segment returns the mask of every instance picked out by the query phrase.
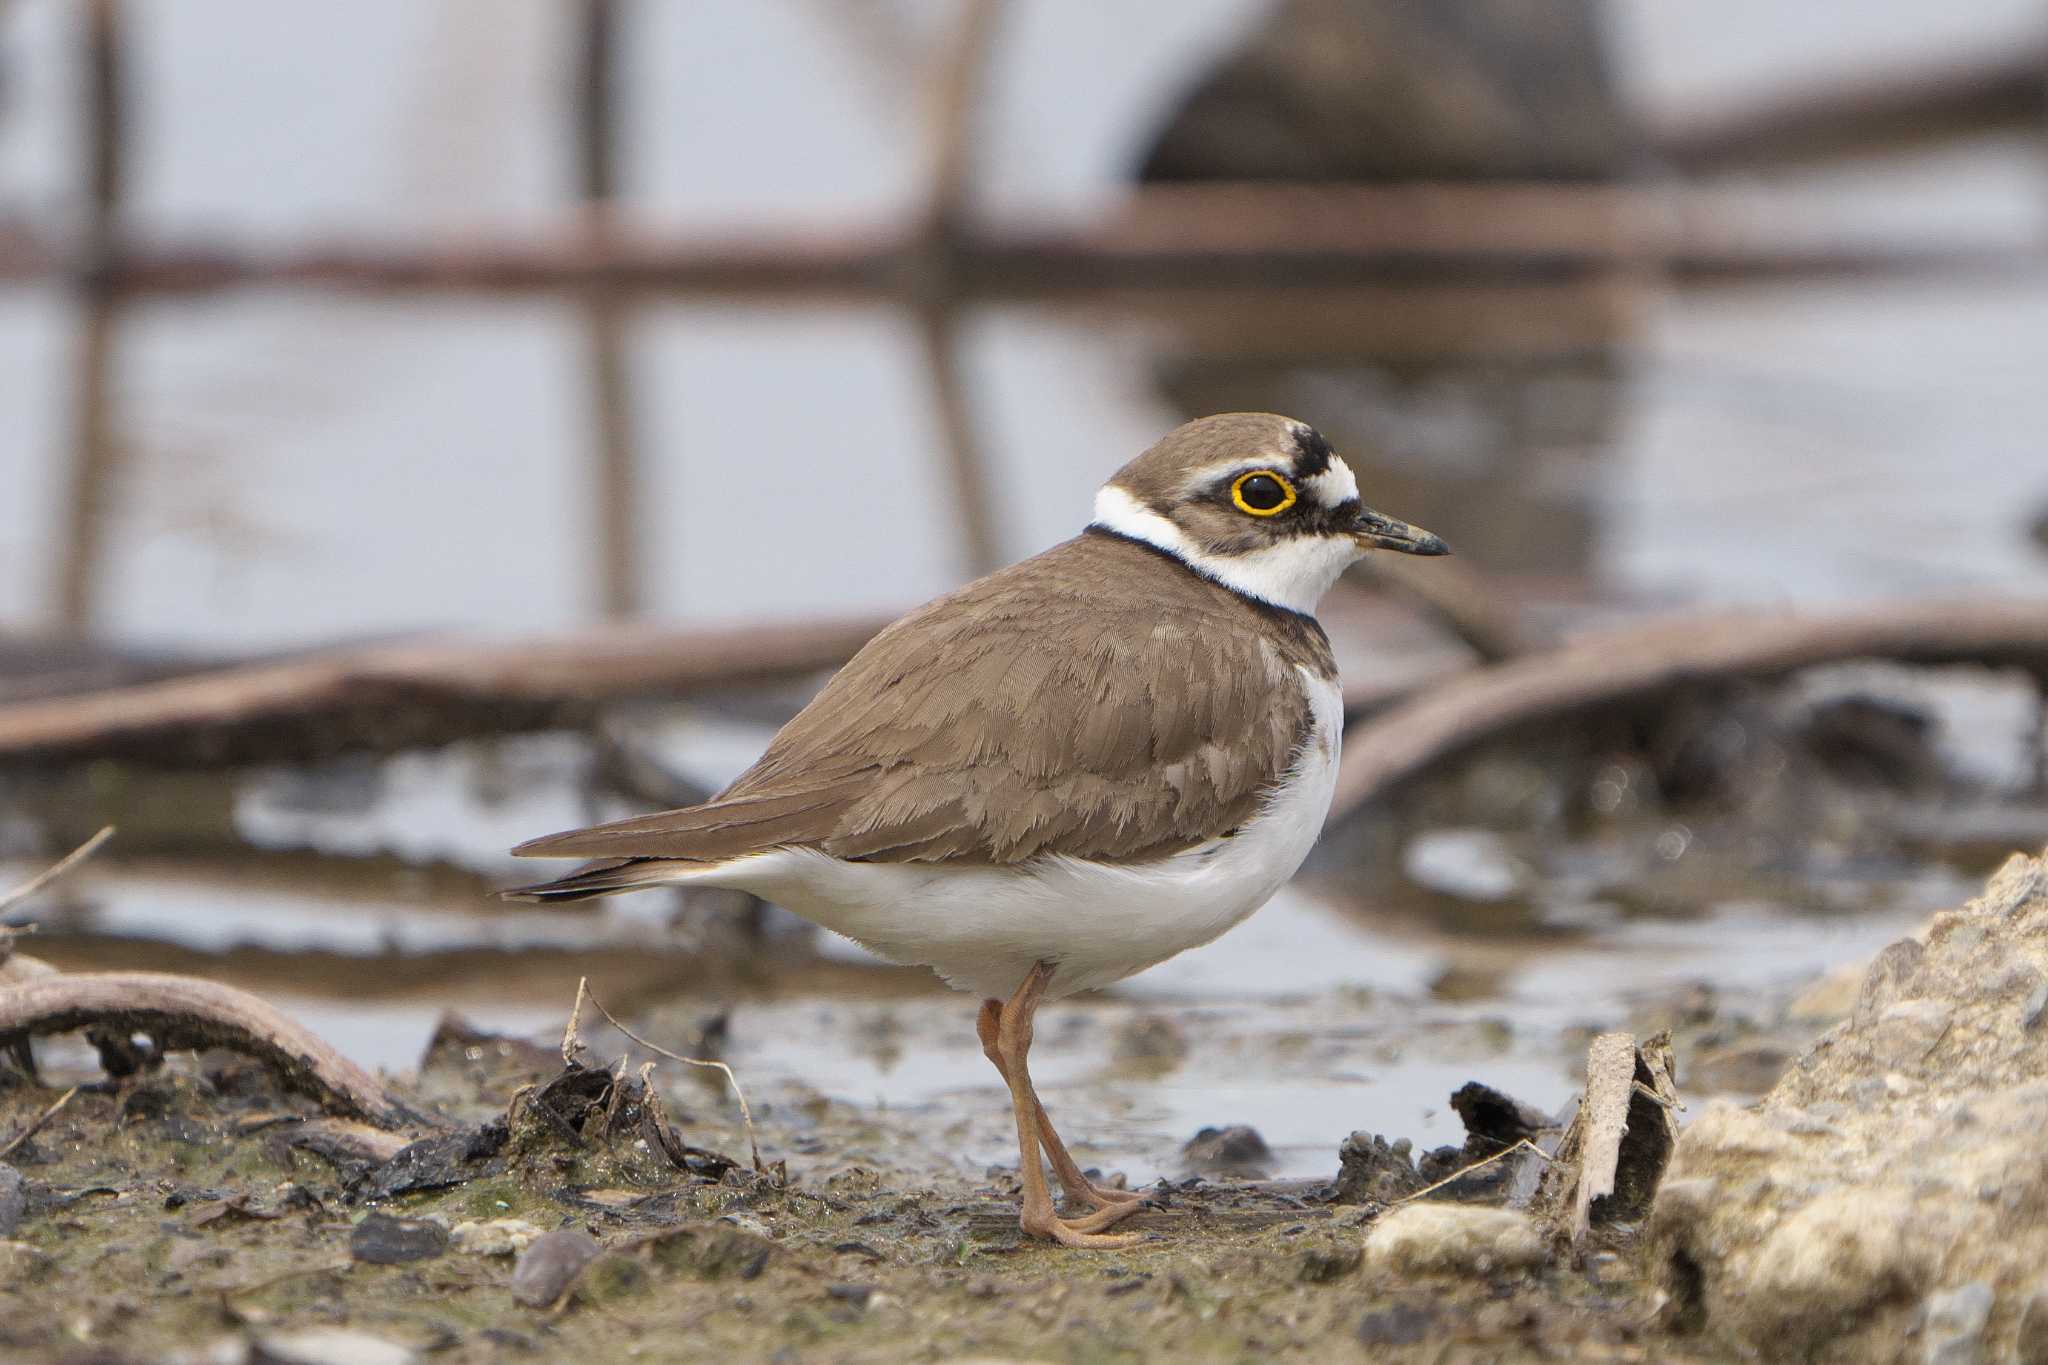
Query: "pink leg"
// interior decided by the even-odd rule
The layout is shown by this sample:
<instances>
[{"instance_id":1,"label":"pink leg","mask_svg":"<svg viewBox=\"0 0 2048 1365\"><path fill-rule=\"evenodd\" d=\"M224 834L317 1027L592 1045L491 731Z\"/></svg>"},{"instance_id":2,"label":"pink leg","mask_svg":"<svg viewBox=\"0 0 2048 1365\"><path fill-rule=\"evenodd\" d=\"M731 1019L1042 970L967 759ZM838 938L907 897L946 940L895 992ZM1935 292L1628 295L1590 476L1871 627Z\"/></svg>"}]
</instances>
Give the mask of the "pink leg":
<instances>
[{"instance_id":1,"label":"pink leg","mask_svg":"<svg viewBox=\"0 0 2048 1365\"><path fill-rule=\"evenodd\" d=\"M1099 1231L1142 1207L1137 1203L1117 1203L1080 1218L1062 1219L1057 1216L1040 1161L1040 1131L1044 1116L1032 1088L1028 1071L1028 1053L1032 1038L1032 1018L1054 969L1051 963L1040 962L1032 970L1009 1001L998 1009L994 1060L1010 1089L1018 1136L1023 1197L1019 1223L1026 1233L1078 1248L1113 1249L1130 1246L1140 1240L1136 1234L1102 1235Z\"/></svg>"},{"instance_id":2,"label":"pink leg","mask_svg":"<svg viewBox=\"0 0 2048 1365\"><path fill-rule=\"evenodd\" d=\"M1088 1179L1068 1152L1034 1090L1030 1095L1037 1114L1037 1127L1044 1151L1068 1199L1100 1209L1116 1206L1142 1204L1148 1197L1142 1193L1099 1186ZM999 1049L999 1032L1003 1002L991 999L983 1003L977 1022L977 1029L985 1054L1008 1084L1009 1074Z\"/></svg>"}]
</instances>

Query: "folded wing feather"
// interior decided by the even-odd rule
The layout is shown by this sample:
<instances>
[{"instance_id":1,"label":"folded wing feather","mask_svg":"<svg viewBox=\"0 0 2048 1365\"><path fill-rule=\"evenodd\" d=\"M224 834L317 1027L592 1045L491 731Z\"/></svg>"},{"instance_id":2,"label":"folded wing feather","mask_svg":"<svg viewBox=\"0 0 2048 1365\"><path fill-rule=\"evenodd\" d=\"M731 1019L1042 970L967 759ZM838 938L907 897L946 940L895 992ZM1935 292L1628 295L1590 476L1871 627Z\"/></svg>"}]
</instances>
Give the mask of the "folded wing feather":
<instances>
[{"instance_id":1,"label":"folded wing feather","mask_svg":"<svg viewBox=\"0 0 2048 1365\"><path fill-rule=\"evenodd\" d=\"M751 768L709 803L540 838L515 849L520 855L715 862L774 847L809 847L846 859L1014 864L1048 853L1101 861L1140 861L1197 845L1246 823L1286 771L1312 723L1300 667L1334 672L1322 631L1304 618L1277 618L1140 547L1092 536L1079 538L922 607L877 636L785 727ZM632 875L610 866L593 871L610 882Z\"/></svg>"}]
</instances>

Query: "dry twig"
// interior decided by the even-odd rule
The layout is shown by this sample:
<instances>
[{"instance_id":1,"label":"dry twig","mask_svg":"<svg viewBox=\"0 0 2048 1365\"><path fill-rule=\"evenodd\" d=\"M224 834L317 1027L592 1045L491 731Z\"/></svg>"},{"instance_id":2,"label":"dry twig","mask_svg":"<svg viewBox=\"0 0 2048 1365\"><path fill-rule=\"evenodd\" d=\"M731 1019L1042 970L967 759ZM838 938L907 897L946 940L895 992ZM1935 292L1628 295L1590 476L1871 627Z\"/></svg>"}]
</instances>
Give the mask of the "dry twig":
<instances>
[{"instance_id":1,"label":"dry twig","mask_svg":"<svg viewBox=\"0 0 2048 1365\"><path fill-rule=\"evenodd\" d=\"M1453 1184L1471 1174L1525 1149L1541 1160L1547 1162L1553 1159L1529 1138L1521 1138L1497 1152L1473 1162L1426 1186L1394 1200L1388 1207L1394 1207L1423 1198L1440 1189Z\"/></svg>"},{"instance_id":2,"label":"dry twig","mask_svg":"<svg viewBox=\"0 0 2048 1365\"><path fill-rule=\"evenodd\" d=\"M577 1068L583 1065L576 1053L587 1050L579 1035L580 1018L584 1002L589 996L587 985L588 976L581 976L579 982L571 1013L566 1023L560 1049L563 1062L566 1068Z\"/></svg>"},{"instance_id":3,"label":"dry twig","mask_svg":"<svg viewBox=\"0 0 2048 1365\"><path fill-rule=\"evenodd\" d=\"M6 1159L45 1126L47 1122L65 1107L78 1092L81 1087L73 1086L40 1113L19 1133L0 1148L0 1160Z\"/></svg>"},{"instance_id":4,"label":"dry twig","mask_svg":"<svg viewBox=\"0 0 2048 1365\"><path fill-rule=\"evenodd\" d=\"M117 827L109 825L102 828L93 836L43 872L11 891L0 894L0 914L26 901L88 859L115 834Z\"/></svg>"},{"instance_id":5,"label":"dry twig","mask_svg":"<svg viewBox=\"0 0 2048 1365\"><path fill-rule=\"evenodd\" d=\"M752 1164L755 1172L765 1174L766 1169L760 1155L756 1133L749 1106L740 1083L732 1068L724 1061L692 1058L670 1051L639 1036L616 1019L595 995L587 992L587 981L579 982L578 999L588 998L592 1006L620 1033L636 1044L667 1059L697 1067L718 1070L725 1076L737 1100L749 1142Z\"/></svg>"}]
</instances>

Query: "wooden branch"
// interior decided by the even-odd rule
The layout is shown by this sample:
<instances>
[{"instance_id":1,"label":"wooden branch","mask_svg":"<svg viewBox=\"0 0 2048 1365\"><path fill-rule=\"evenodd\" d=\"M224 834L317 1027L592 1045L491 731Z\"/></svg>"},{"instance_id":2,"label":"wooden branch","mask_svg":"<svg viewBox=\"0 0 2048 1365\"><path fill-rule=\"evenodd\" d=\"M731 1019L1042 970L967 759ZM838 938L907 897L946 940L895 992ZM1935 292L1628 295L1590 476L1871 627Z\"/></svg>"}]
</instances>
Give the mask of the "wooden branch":
<instances>
[{"instance_id":1,"label":"wooden branch","mask_svg":"<svg viewBox=\"0 0 2048 1365\"><path fill-rule=\"evenodd\" d=\"M88 206L85 242L91 271L103 269L112 263L119 210L126 180L128 112L123 0L92 0L84 7L81 62L86 75L81 88L86 135Z\"/></svg>"},{"instance_id":2,"label":"wooden branch","mask_svg":"<svg viewBox=\"0 0 2048 1365\"><path fill-rule=\"evenodd\" d=\"M1563 647L1480 668L1439 683L1347 732L1329 822L1334 824L1408 779L1486 740L1609 706L1655 704L1677 688L1702 682L1779 677L1815 665L1861 659L1881 659L1920 664L1973 664L2024 668L2048 680L2048 602L1898 603L1838 616L1742 612L1661 621L1574 640Z\"/></svg>"},{"instance_id":3,"label":"wooden branch","mask_svg":"<svg viewBox=\"0 0 2048 1365\"><path fill-rule=\"evenodd\" d=\"M620 20L616 0L582 0L575 66L572 129L579 194L585 201L602 204L617 194L616 121L616 78Z\"/></svg>"},{"instance_id":4,"label":"wooden branch","mask_svg":"<svg viewBox=\"0 0 2048 1365\"><path fill-rule=\"evenodd\" d=\"M973 238L967 217L972 187L973 155L987 67L1003 0L962 0L955 25L927 80L928 171L919 255L912 267L901 271L918 334L965 563L972 576L991 572L1002 564L996 513L988 485L986 452L975 423L967 380L961 321L963 297L954 277L956 249Z\"/></svg>"},{"instance_id":5,"label":"wooden branch","mask_svg":"<svg viewBox=\"0 0 2048 1365\"><path fill-rule=\"evenodd\" d=\"M0 706L30 699L153 681L232 663L248 662L246 657L128 650L96 641L84 641L47 631L10 633L0 628Z\"/></svg>"},{"instance_id":6,"label":"wooden branch","mask_svg":"<svg viewBox=\"0 0 2048 1365\"><path fill-rule=\"evenodd\" d=\"M1925 144L2016 128L2048 133L2048 47L2035 46L1912 70L1860 74L1854 80L1804 85L1775 98L1748 101L1741 110L1668 129L1656 139L1657 151L1673 166L1690 174L1836 159L1847 156L1897 152Z\"/></svg>"},{"instance_id":7,"label":"wooden branch","mask_svg":"<svg viewBox=\"0 0 2048 1365\"><path fill-rule=\"evenodd\" d=\"M629 302L615 289L601 284L592 288L584 302L587 398L595 440L592 499L600 572L598 603L606 620L625 620L638 615L641 604L640 447L631 362ZM614 230L613 202L619 193L617 126L621 116L618 75L622 17L616 0L582 0L571 119L578 191L586 207L590 232L601 237Z\"/></svg>"},{"instance_id":8,"label":"wooden branch","mask_svg":"<svg viewBox=\"0 0 2048 1365\"><path fill-rule=\"evenodd\" d=\"M605 620L623 621L638 616L643 604L641 586L644 555L641 446L630 343L631 306L613 290L599 289L584 303L584 382L594 446L589 472L599 576L595 601ZM664 529L664 540L673 548L681 533L672 525Z\"/></svg>"},{"instance_id":9,"label":"wooden branch","mask_svg":"<svg viewBox=\"0 0 2048 1365\"><path fill-rule=\"evenodd\" d=\"M54 627L76 642L90 637L102 596L101 583L107 562L106 543L117 519L114 515L127 453L117 401L116 355L123 314L127 311L119 293L105 286L106 272L114 269L109 256L96 269L85 295L72 365L66 483L52 615Z\"/></svg>"},{"instance_id":10,"label":"wooden branch","mask_svg":"<svg viewBox=\"0 0 2048 1365\"><path fill-rule=\"evenodd\" d=\"M257 996L201 979L149 972L55 975L0 989L0 1047L35 1036L101 1025L124 1034L138 1032L151 1036L162 1048L226 1048L255 1058L271 1068L287 1088L315 1099L331 1111L389 1128L425 1121L387 1093L381 1082Z\"/></svg>"},{"instance_id":11,"label":"wooden branch","mask_svg":"<svg viewBox=\"0 0 2048 1365\"><path fill-rule=\"evenodd\" d=\"M1454 281L1471 284L1662 269L1680 278L2011 269L2040 263L2037 245L1967 243L1892 249L1855 236L1817 237L1804 217L1756 226L1754 195L1733 213L1724 192L1676 185L1238 185L1164 184L1135 189L1093 220L981 224L956 237L944 261L947 285L972 300L1042 300L1142 291L1215 291ZM909 220L802 230L765 226L681 236L594 225L580 216L552 232L504 240L474 235L409 246L329 243L272 251L244 243L129 242L111 268L116 287L141 293L194 293L249 286L508 292L586 289L597 284L699 297L902 298L927 289L932 262L924 213ZM0 281L77 273L80 260L52 241L0 234Z\"/></svg>"},{"instance_id":12,"label":"wooden branch","mask_svg":"<svg viewBox=\"0 0 2048 1365\"><path fill-rule=\"evenodd\" d=\"M164 767L260 761L303 761L348 751L385 752L438 745L476 734L519 732L586 723L599 703L636 697L673 696L757 680L797 676L837 666L859 648L883 623L863 620L741 628L678 630L641 625L605 627L543 641L484 643L449 640L375 646L256 664L98 692L0 706L0 764L51 763L110 756Z\"/></svg>"},{"instance_id":13,"label":"wooden branch","mask_svg":"<svg viewBox=\"0 0 2048 1365\"><path fill-rule=\"evenodd\" d=\"M1357 578L1386 590L1413 606L1468 646L1483 662L1498 662L1526 652L1530 645L1512 604L1489 577L1465 562L1454 559L1417 561L1396 554L1367 555L1354 572Z\"/></svg>"},{"instance_id":14,"label":"wooden branch","mask_svg":"<svg viewBox=\"0 0 2048 1365\"><path fill-rule=\"evenodd\" d=\"M122 447L114 404L118 385L113 364L123 308L116 282L123 272L119 217L125 190L130 113L123 0L92 0L80 8L81 123L85 134L87 196L84 222L76 237L73 269L84 298L70 406L71 433L66 511L53 606L56 625L79 639L89 635L97 602L102 545L112 520L108 503L119 482Z\"/></svg>"},{"instance_id":15,"label":"wooden branch","mask_svg":"<svg viewBox=\"0 0 2048 1365\"><path fill-rule=\"evenodd\" d=\"M958 0L954 29L943 46L928 82L926 120L928 132L926 198L927 220L945 230L963 219L972 187L973 157L986 73L1004 0Z\"/></svg>"}]
</instances>

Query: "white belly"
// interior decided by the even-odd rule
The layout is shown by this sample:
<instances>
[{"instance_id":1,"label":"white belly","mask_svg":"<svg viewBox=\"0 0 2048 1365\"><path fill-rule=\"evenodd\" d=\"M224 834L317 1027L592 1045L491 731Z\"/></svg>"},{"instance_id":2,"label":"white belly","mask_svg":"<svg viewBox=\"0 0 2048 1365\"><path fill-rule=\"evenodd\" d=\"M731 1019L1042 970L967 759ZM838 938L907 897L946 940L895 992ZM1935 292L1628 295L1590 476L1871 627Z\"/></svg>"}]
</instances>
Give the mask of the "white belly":
<instances>
[{"instance_id":1,"label":"white belly","mask_svg":"<svg viewBox=\"0 0 2048 1365\"><path fill-rule=\"evenodd\" d=\"M1260 814L1234 835L1147 865L1108 865L1052 856L1016 868L950 867L943 864L845 862L810 850L777 850L689 874L678 881L739 888L773 901L896 962L930 966L953 986L986 997L1007 997L1039 960L1059 964L1047 996L1056 998L1107 985L1216 938L1264 904L1299 868L1318 836L1333 794L1342 723L1341 696L1336 685L1304 674L1312 705L1312 732L1289 774Z\"/></svg>"}]
</instances>

